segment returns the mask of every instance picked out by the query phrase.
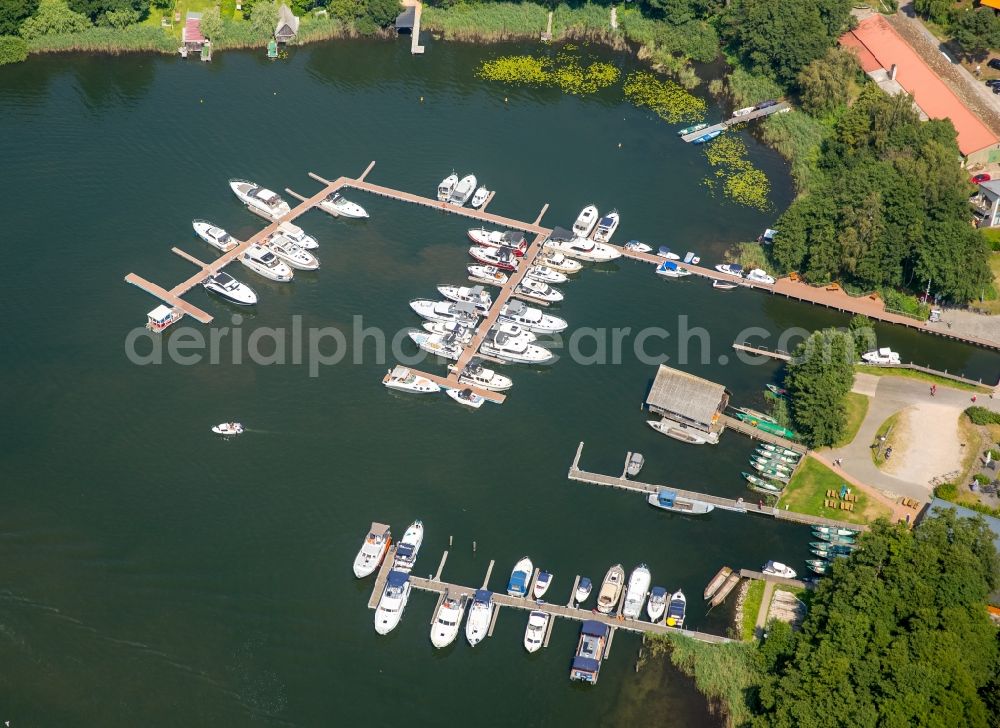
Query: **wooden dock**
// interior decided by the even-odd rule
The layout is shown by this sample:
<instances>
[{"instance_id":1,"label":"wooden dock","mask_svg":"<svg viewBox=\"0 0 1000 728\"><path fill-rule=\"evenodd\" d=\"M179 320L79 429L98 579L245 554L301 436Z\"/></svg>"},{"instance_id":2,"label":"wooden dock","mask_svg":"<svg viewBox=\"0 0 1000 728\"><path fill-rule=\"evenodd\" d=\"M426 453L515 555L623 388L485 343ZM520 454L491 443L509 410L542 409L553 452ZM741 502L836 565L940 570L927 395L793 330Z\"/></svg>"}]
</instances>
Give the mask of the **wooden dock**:
<instances>
[{"instance_id":1,"label":"wooden dock","mask_svg":"<svg viewBox=\"0 0 1000 728\"><path fill-rule=\"evenodd\" d=\"M744 343L734 342L732 346L735 350L756 355L770 358L781 361L787 362L791 360L791 354L782 350L774 350L761 346L755 347Z\"/></svg>"},{"instance_id":2,"label":"wooden dock","mask_svg":"<svg viewBox=\"0 0 1000 728\"><path fill-rule=\"evenodd\" d=\"M791 108L787 102L782 102L772 106L761 109L757 109L750 113L736 117L731 117L717 124L704 128L681 137L684 142L690 143L704 135L714 131L724 131L737 124L754 120Z\"/></svg>"},{"instance_id":3,"label":"wooden dock","mask_svg":"<svg viewBox=\"0 0 1000 728\"><path fill-rule=\"evenodd\" d=\"M721 421L727 429L731 429L747 436L754 440L757 440L792 450L803 456L808 450L804 445L777 435L765 432L737 418L723 414L719 416Z\"/></svg>"},{"instance_id":4,"label":"wooden dock","mask_svg":"<svg viewBox=\"0 0 1000 728\"><path fill-rule=\"evenodd\" d=\"M740 569L739 573L742 578L759 580L774 584L787 586L799 589L811 588L813 585L802 580L788 578L772 575L762 573L762 572L744 569Z\"/></svg>"}]
</instances>

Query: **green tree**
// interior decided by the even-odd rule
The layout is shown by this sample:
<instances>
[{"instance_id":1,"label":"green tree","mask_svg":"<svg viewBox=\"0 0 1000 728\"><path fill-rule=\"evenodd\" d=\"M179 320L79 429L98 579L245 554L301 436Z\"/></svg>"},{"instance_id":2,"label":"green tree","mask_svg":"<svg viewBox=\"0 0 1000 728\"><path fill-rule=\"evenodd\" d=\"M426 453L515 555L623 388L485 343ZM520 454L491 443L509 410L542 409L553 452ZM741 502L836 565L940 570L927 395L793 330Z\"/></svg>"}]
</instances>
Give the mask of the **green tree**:
<instances>
[{"instance_id":1,"label":"green tree","mask_svg":"<svg viewBox=\"0 0 1000 728\"><path fill-rule=\"evenodd\" d=\"M278 19L278 7L276 3L271 1L263 2L259 0L253 4L249 19L249 23L253 36L262 40L272 36Z\"/></svg>"},{"instance_id":2,"label":"green tree","mask_svg":"<svg viewBox=\"0 0 1000 728\"><path fill-rule=\"evenodd\" d=\"M946 25L949 21L954 2L951 0L914 0L914 8L915 12L928 19L940 25Z\"/></svg>"},{"instance_id":3,"label":"green tree","mask_svg":"<svg viewBox=\"0 0 1000 728\"><path fill-rule=\"evenodd\" d=\"M213 41L217 41L222 37L223 31L223 23L220 11L218 6L213 6L203 12L200 24L201 31L205 37Z\"/></svg>"},{"instance_id":4,"label":"green tree","mask_svg":"<svg viewBox=\"0 0 1000 728\"><path fill-rule=\"evenodd\" d=\"M982 58L986 56L991 48L1000 48L1000 18L992 8L981 8L975 11L970 8L957 14L950 24L950 31L954 40L959 44L966 55L975 58Z\"/></svg>"},{"instance_id":5,"label":"green tree","mask_svg":"<svg viewBox=\"0 0 1000 728\"><path fill-rule=\"evenodd\" d=\"M786 372L785 385L789 392L794 425L807 444L814 448L829 445L841 438L846 422L846 396L853 384L853 367L857 359L854 339L850 334L834 329L825 329L814 333L796 349Z\"/></svg>"},{"instance_id":6,"label":"green tree","mask_svg":"<svg viewBox=\"0 0 1000 728\"><path fill-rule=\"evenodd\" d=\"M364 13L374 24L380 28L388 27L394 23L401 10L398 0L364 0L365 9Z\"/></svg>"},{"instance_id":7,"label":"green tree","mask_svg":"<svg viewBox=\"0 0 1000 728\"><path fill-rule=\"evenodd\" d=\"M47 35L80 32L92 26L90 21L84 16L71 10L68 6L66 0L41 0L38 11L34 15L23 22L20 31L21 36L29 40Z\"/></svg>"},{"instance_id":8,"label":"green tree","mask_svg":"<svg viewBox=\"0 0 1000 728\"><path fill-rule=\"evenodd\" d=\"M138 22L140 18L137 11L130 8L123 8L118 10L111 10L104 13L99 19L97 24L101 26L121 29Z\"/></svg>"},{"instance_id":9,"label":"green tree","mask_svg":"<svg viewBox=\"0 0 1000 728\"><path fill-rule=\"evenodd\" d=\"M108 13L134 10L140 20L148 16L150 0L69 0L70 9L87 17L94 23L100 24L101 18ZM121 15L116 17L120 19Z\"/></svg>"},{"instance_id":10,"label":"green tree","mask_svg":"<svg viewBox=\"0 0 1000 728\"><path fill-rule=\"evenodd\" d=\"M0 0L0 35L12 36L18 32L22 22L36 12L38 8L38 0Z\"/></svg>"},{"instance_id":11,"label":"green tree","mask_svg":"<svg viewBox=\"0 0 1000 728\"><path fill-rule=\"evenodd\" d=\"M26 60L28 53L27 43L23 38L15 36L0 36L0 65L20 62Z\"/></svg>"},{"instance_id":12,"label":"green tree","mask_svg":"<svg viewBox=\"0 0 1000 728\"><path fill-rule=\"evenodd\" d=\"M861 69L856 56L851 52L834 47L829 49L826 55L811 62L799 73L797 81L800 91L803 109L815 114L824 114L852 102L858 92Z\"/></svg>"}]
</instances>

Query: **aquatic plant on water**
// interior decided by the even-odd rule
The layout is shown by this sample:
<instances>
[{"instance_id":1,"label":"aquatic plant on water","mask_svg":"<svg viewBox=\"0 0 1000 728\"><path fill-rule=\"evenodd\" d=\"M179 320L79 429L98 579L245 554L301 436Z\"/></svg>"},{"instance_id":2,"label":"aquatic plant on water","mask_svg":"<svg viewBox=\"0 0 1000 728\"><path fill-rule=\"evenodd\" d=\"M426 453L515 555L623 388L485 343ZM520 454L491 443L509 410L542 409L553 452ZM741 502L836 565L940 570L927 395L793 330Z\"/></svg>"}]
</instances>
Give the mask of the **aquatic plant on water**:
<instances>
[{"instance_id":1,"label":"aquatic plant on water","mask_svg":"<svg viewBox=\"0 0 1000 728\"><path fill-rule=\"evenodd\" d=\"M761 210L769 209L770 183L765 173L752 165L745 143L741 139L731 136L721 136L705 145L704 150L710 165L715 168L715 176L722 181L722 190L726 197L739 204ZM711 189L715 188L714 179L708 178L703 182Z\"/></svg>"},{"instance_id":2,"label":"aquatic plant on water","mask_svg":"<svg viewBox=\"0 0 1000 728\"><path fill-rule=\"evenodd\" d=\"M553 58L533 55L504 56L482 62L476 74L483 79L518 85L557 87L568 94L587 95L612 85L618 80L621 71L613 64L597 61L585 64L575 50L575 46L568 45Z\"/></svg>"},{"instance_id":3,"label":"aquatic plant on water","mask_svg":"<svg viewBox=\"0 0 1000 728\"><path fill-rule=\"evenodd\" d=\"M665 120L672 123L687 122L700 122L705 118L706 102L690 93L679 84L668 79L659 79L650 72L633 72L626 78L623 88L625 98L636 106L648 108Z\"/></svg>"}]
</instances>

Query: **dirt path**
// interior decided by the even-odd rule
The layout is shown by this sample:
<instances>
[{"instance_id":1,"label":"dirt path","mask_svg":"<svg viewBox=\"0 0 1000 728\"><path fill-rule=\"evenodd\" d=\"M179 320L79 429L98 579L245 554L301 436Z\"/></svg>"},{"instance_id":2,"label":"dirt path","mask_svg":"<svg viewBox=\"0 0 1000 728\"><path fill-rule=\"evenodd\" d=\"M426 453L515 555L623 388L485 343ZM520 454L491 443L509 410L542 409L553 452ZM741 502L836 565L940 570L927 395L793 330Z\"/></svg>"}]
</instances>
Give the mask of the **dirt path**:
<instances>
[{"instance_id":1,"label":"dirt path","mask_svg":"<svg viewBox=\"0 0 1000 728\"><path fill-rule=\"evenodd\" d=\"M896 430L891 437L894 443L892 458L882 467L885 471L903 480L916 483L925 483L937 476L960 468L962 457L958 420L962 410L950 405L927 402L920 402L900 411Z\"/></svg>"}]
</instances>

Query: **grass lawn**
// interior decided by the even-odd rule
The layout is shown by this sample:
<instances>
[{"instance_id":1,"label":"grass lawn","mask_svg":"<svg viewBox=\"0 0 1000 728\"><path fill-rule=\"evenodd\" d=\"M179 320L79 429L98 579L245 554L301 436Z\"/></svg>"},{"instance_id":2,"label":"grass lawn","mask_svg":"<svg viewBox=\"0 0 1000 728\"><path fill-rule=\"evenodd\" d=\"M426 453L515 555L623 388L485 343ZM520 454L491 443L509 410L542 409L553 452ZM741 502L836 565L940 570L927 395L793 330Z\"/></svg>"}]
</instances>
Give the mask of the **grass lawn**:
<instances>
[{"instance_id":1,"label":"grass lawn","mask_svg":"<svg viewBox=\"0 0 1000 728\"><path fill-rule=\"evenodd\" d=\"M886 441L879 450L872 449L870 452L873 462L876 466L881 467L885 461L883 454L888 447L894 447L894 439L897 433L896 425L900 414L897 412L880 425L875 436L876 440L884 436L887 437Z\"/></svg>"},{"instance_id":2,"label":"grass lawn","mask_svg":"<svg viewBox=\"0 0 1000 728\"><path fill-rule=\"evenodd\" d=\"M993 252L990 256L989 262L994 278L994 289L1000 292L1000 252ZM981 301L974 301L973 304L978 308L987 311L992 314L1000 314L1000 297L991 300Z\"/></svg>"},{"instance_id":3,"label":"grass lawn","mask_svg":"<svg viewBox=\"0 0 1000 728\"><path fill-rule=\"evenodd\" d=\"M869 405L869 398L865 395L854 392L849 392L845 401L847 417L845 429L842 436L832 447L837 448L844 447L852 442L856 436L867 413Z\"/></svg>"},{"instance_id":4,"label":"grass lawn","mask_svg":"<svg viewBox=\"0 0 1000 728\"><path fill-rule=\"evenodd\" d=\"M765 581L755 579L750 581L742 607L741 638L745 641L750 641L754 639L755 635L755 631L756 621L763 597Z\"/></svg>"},{"instance_id":5,"label":"grass lawn","mask_svg":"<svg viewBox=\"0 0 1000 728\"><path fill-rule=\"evenodd\" d=\"M993 389L984 385L974 385L956 381L920 371L903 368L890 368L855 364L855 372L867 374L879 377L890 376L913 379L928 382L928 384L936 384L940 387L948 387L960 390L989 393Z\"/></svg>"},{"instance_id":6,"label":"grass lawn","mask_svg":"<svg viewBox=\"0 0 1000 728\"><path fill-rule=\"evenodd\" d=\"M843 478L835 472L811 457L807 456L786 487L778 503L778 509L787 506L789 510L853 523L866 523L882 516L891 516L891 510L883 504L871 498L865 493L852 487L852 493L858 497L853 512L823 506L827 490L839 490L844 482Z\"/></svg>"}]
</instances>

